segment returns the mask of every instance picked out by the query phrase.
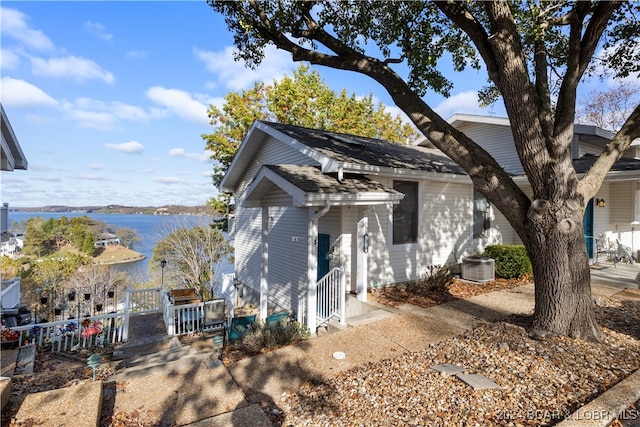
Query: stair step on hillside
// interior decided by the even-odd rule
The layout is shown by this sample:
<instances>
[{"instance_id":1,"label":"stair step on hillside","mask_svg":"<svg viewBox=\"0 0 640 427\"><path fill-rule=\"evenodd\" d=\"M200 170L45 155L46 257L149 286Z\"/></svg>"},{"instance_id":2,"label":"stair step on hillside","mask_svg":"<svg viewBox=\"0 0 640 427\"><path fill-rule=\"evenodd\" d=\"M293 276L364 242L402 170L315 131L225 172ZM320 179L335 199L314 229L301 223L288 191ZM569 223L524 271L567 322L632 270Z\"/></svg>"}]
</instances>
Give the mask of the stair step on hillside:
<instances>
[{"instance_id":1,"label":"stair step on hillside","mask_svg":"<svg viewBox=\"0 0 640 427\"><path fill-rule=\"evenodd\" d=\"M188 347L184 347L180 349L170 350L123 360L118 367L118 372L105 380L106 382L121 381L133 377L140 377L153 374L168 373L174 371L177 366L192 366L199 363L205 363L208 367L215 357L214 353L207 351L201 351Z\"/></svg>"},{"instance_id":2,"label":"stair step on hillside","mask_svg":"<svg viewBox=\"0 0 640 427\"><path fill-rule=\"evenodd\" d=\"M21 405L15 417L16 425L54 425L58 427L94 427L100 424L103 390L101 381L87 382L52 390L28 394Z\"/></svg>"}]
</instances>

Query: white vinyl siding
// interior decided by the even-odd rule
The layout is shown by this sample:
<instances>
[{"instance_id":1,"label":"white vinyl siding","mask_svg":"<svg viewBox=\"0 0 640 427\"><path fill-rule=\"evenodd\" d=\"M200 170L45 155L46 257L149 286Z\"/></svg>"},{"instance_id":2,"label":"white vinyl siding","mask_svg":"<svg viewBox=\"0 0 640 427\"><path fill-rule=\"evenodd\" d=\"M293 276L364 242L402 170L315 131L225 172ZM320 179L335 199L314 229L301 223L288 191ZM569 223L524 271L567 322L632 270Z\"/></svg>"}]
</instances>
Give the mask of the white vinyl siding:
<instances>
[{"instance_id":1,"label":"white vinyl siding","mask_svg":"<svg viewBox=\"0 0 640 427\"><path fill-rule=\"evenodd\" d=\"M392 233L389 228L392 220L392 208L380 206L366 210L368 218L370 242L369 259L369 286L385 285L415 280L423 276L428 265L442 265L456 263L469 251L472 233L471 228L472 215L471 208L471 186L467 184L460 184L426 181L420 181L419 186L419 197L420 198L418 240L416 244L392 245L391 240Z\"/></svg>"},{"instance_id":2,"label":"white vinyl siding","mask_svg":"<svg viewBox=\"0 0 640 427\"><path fill-rule=\"evenodd\" d=\"M273 309L275 303L280 309L297 310L300 291L306 286L307 238L307 210L293 207L269 207L269 222L269 308ZM238 280L243 284L252 288L255 292L259 293L260 285L262 254L262 208L239 208L236 214L237 228L235 238L235 270Z\"/></svg>"},{"instance_id":3,"label":"white vinyl siding","mask_svg":"<svg viewBox=\"0 0 640 427\"><path fill-rule=\"evenodd\" d=\"M261 231L262 227L261 218L261 208L243 208L239 207L236 212L235 222L236 226L234 239L235 257L235 269L236 277L241 283L250 287L258 293L260 288L262 247Z\"/></svg>"},{"instance_id":4,"label":"white vinyl siding","mask_svg":"<svg viewBox=\"0 0 640 427\"><path fill-rule=\"evenodd\" d=\"M634 221L635 195L636 182L616 182L611 184L610 189L610 200L605 199L607 204L610 208L610 223L615 224L627 224Z\"/></svg>"},{"instance_id":5,"label":"white vinyl siding","mask_svg":"<svg viewBox=\"0 0 640 427\"><path fill-rule=\"evenodd\" d=\"M298 298L302 290L306 289L307 267L307 252L308 212L307 208L281 207L269 207L270 222L269 243L269 298L283 309L292 310L298 310Z\"/></svg>"},{"instance_id":6,"label":"white vinyl siding","mask_svg":"<svg viewBox=\"0 0 640 427\"><path fill-rule=\"evenodd\" d=\"M252 180L256 175L261 166L266 165L304 165L319 166L319 164L308 157L293 149L282 142L269 136L263 143L250 163L244 171L236 193L237 195L241 194L248 187Z\"/></svg>"},{"instance_id":7,"label":"white vinyl siding","mask_svg":"<svg viewBox=\"0 0 640 427\"><path fill-rule=\"evenodd\" d=\"M458 129L464 133L490 153L501 166L509 173L520 174L523 170L516 151L510 127L490 124L474 123L463 123Z\"/></svg>"}]
</instances>

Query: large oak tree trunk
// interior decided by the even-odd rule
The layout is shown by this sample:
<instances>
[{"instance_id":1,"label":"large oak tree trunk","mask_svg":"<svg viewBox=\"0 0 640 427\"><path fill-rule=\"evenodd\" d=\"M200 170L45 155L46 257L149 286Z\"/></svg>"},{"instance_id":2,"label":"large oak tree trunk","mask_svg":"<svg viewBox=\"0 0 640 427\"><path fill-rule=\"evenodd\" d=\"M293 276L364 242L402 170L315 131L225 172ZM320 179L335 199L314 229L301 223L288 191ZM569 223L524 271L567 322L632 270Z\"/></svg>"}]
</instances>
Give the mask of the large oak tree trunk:
<instances>
[{"instance_id":1,"label":"large oak tree trunk","mask_svg":"<svg viewBox=\"0 0 640 427\"><path fill-rule=\"evenodd\" d=\"M535 285L535 309L531 334L534 338L558 334L586 340L600 340L602 335L594 314L591 290L589 263L582 227L582 210L574 211L562 208L552 213L548 212L538 217L534 215L527 233L529 241L525 243L532 262Z\"/></svg>"}]
</instances>

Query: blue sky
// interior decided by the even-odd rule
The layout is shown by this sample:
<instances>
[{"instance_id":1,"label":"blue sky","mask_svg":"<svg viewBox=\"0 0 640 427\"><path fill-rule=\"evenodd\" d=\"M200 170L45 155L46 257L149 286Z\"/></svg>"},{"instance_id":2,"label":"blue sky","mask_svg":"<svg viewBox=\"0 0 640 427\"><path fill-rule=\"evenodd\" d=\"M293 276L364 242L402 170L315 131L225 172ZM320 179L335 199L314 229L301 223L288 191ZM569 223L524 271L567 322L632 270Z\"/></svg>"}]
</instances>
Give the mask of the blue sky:
<instances>
[{"instance_id":1,"label":"blue sky","mask_svg":"<svg viewBox=\"0 0 640 427\"><path fill-rule=\"evenodd\" d=\"M56 2L3 1L1 7L1 54L2 76L0 98L29 163L28 171L2 172L2 201L14 207L33 207L56 204L73 206L117 204L143 206L159 206L168 204L201 205L217 193L210 180L211 163L200 134L212 132L206 113L209 104L221 106L225 93L250 88L254 82L278 79L298 67L285 53L270 49L264 62L256 71L232 60L232 39L223 22L203 1L173 2ZM471 70L460 74L450 73L456 83L449 100L428 93L426 100L446 118L456 112L504 115L501 104L485 111L478 108L476 92L486 83L485 73ZM323 79L335 90L345 89L362 96L372 93L377 100L388 104L392 112L396 112L384 90L373 81L354 73L318 68Z\"/></svg>"}]
</instances>

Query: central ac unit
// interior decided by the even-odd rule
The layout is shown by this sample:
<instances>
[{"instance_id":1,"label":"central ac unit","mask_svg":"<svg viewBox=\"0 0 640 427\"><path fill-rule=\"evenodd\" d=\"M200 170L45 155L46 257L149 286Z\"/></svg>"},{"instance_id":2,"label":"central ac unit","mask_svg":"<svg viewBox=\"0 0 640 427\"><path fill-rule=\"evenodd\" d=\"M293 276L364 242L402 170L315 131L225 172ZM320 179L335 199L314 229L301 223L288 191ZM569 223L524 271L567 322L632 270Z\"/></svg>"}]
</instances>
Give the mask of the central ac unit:
<instances>
[{"instance_id":1,"label":"central ac unit","mask_svg":"<svg viewBox=\"0 0 640 427\"><path fill-rule=\"evenodd\" d=\"M495 279L495 259L478 256L472 256L470 257L466 257L462 259L461 274L462 279L478 282L483 282L490 281Z\"/></svg>"}]
</instances>

